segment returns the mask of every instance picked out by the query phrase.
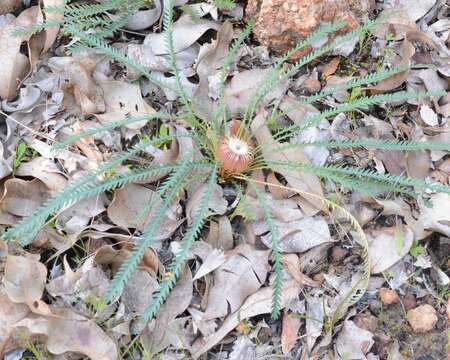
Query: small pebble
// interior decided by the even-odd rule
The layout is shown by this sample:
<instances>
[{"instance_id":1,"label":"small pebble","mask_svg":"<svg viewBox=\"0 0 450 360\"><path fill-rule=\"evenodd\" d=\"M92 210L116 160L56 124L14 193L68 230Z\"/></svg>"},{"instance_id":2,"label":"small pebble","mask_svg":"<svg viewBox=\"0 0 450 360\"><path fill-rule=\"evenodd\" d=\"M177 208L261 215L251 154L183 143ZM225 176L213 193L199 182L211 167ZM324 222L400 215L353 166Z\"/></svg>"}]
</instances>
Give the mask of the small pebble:
<instances>
[{"instance_id":1,"label":"small pebble","mask_svg":"<svg viewBox=\"0 0 450 360\"><path fill-rule=\"evenodd\" d=\"M396 291L388 288L380 288L379 293L380 298L383 303L387 305L391 305L399 302L399 297Z\"/></svg>"},{"instance_id":2,"label":"small pebble","mask_svg":"<svg viewBox=\"0 0 450 360\"><path fill-rule=\"evenodd\" d=\"M432 330L435 326L438 320L438 318L436 314L436 310L429 304L425 304L412 309L407 312L407 319L412 328L414 332L419 333L423 333Z\"/></svg>"}]
</instances>

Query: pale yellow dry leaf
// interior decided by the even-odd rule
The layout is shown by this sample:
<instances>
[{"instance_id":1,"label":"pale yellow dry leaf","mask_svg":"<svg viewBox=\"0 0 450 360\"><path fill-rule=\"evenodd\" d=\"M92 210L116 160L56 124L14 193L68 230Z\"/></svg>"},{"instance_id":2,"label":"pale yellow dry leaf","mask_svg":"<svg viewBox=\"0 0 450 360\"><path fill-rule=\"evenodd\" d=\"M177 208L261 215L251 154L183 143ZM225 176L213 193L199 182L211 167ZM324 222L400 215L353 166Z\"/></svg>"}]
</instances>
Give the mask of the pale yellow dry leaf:
<instances>
[{"instance_id":1,"label":"pale yellow dry leaf","mask_svg":"<svg viewBox=\"0 0 450 360\"><path fill-rule=\"evenodd\" d=\"M213 248L218 249L229 250L233 248L233 230L228 216L219 216L217 221L211 220L210 224L210 228L208 236L206 240Z\"/></svg>"},{"instance_id":2,"label":"pale yellow dry leaf","mask_svg":"<svg viewBox=\"0 0 450 360\"><path fill-rule=\"evenodd\" d=\"M406 226L400 225L396 227L384 227L374 230L367 231L367 237L369 244L369 254L372 274L381 273L403 258L409 251L413 242L414 235L412 230Z\"/></svg>"}]
</instances>

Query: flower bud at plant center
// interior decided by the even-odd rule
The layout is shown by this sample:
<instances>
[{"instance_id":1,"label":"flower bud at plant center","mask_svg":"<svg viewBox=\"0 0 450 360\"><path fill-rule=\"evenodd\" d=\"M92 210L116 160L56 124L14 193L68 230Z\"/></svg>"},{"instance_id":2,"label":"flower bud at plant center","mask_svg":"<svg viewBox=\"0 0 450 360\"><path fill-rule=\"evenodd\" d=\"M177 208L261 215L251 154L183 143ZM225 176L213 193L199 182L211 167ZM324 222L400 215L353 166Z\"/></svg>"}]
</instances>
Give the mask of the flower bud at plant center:
<instances>
[{"instance_id":1,"label":"flower bud at plant center","mask_svg":"<svg viewBox=\"0 0 450 360\"><path fill-rule=\"evenodd\" d=\"M219 160L221 164L220 172L223 174L231 174L240 173L248 169L254 159L253 148L248 142L236 136L228 136L223 139L220 144L217 153L217 160Z\"/></svg>"}]
</instances>

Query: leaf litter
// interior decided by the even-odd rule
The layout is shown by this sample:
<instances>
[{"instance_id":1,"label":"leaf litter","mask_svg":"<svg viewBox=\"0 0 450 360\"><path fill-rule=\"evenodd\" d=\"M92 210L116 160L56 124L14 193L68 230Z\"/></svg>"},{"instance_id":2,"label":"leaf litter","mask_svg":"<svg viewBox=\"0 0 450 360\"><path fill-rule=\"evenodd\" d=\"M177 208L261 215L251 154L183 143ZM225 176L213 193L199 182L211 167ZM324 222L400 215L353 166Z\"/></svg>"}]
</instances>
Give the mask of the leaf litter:
<instances>
[{"instance_id":1,"label":"leaf litter","mask_svg":"<svg viewBox=\"0 0 450 360\"><path fill-rule=\"evenodd\" d=\"M449 195L433 194L417 203L379 198L375 200L323 183L317 176L281 169L275 174L253 175L319 196L327 195L348 206L365 227L370 246L371 275L369 290L355 306L345 310L336 308L348 288L357 283L358 257L346 223L325 214L325 207L313 197L267 187L283 257L282 321L270 323L273 271L270 266L270 240L261 209L255 208L255 193L241 194L248 207L235 208L224 185L217 183L208 204L212 217L179 280L154 320L146 325L138 320L162 280L168 260L174 256L184 228L193 221L206 184L198 183L169 207L157 236L156 249L148 249L115 308L99 309L99 302L115 272L127 257L149 219L139 215L156 194L154 184L164 177L126 185L115 191L66 208L49 222L27 252L0 242L0 356L19 350L29 353L35 344L41 352L53 356L76 354L95 359L107 359L132 358L157 355L168 359L197 358L203 355L232 359L247 359L284 354L287 358L354 359L400 359L415 356L445 357L445 315L429 333L429 340L419 336L414 342L405 317L389 319L383 313L377 291L386 283L399 291L401 304L387 306L388 314L398 311L412 295L419 304L430 303L441 315L448 311L448 287L450 243ZM171 111L177 94L138 80L132 69L118 66L93 53L65 57L58 25L47 29L39 36L12 37L11 30L18 25L27 26L59 16L42 8L8 0L0 4L0 75L3 125L1 134L0 169L1 178L0 221L3 227L16 223L81 174L98 166L98 162L160 124L137 122L123 129L77 141L74 147L53 153L51 144L96 125L109 123L127 116L150 115L159 109ZM436 151L408 154L367 149L330 151L323 148L282 150L263 121L267 115L263 106L275 103L284 111L292 108L307 94L352 79L355 73L371 70L365 50L374 66L414 65L409 69L368 89L374 93L404 87L413 91L450 89L448 9L439 1L429 0L419 3L403 0L376 5L382 13L403 8L380 25L358 55L355 41L340 50L350 55L329 58L308 67L308 72L269 91L251 126L258 144L271 143L271 148L262 147L265 160L324 164L343 161L365 167L372 162L379 173L404 174L449 183L448 154ZM182 85L194 98L194 105L204 121L210 121L219 95L219 72L240 21L241 3L232 11L221 11L209 3L192 4L188 1L178 1L180 16L174 23L174 47ZM370 110L370 116L338 115L330 122L323 122L292 142L352 139L355 135L388 139L400 136L413 140L448 140L450 99L448 95L439 99L414 101L383 109L388 116ZM174 86L163 36L158 30L163 2L158 0L133 15L112 44ZM225 104L231 113L239 116L277 55L249 40L230 66L225 90ZM147 149L147 157L134 160L165 164L193 153L193 143L181 138L167 146ZM281 122L300 124L304 118L318 111L315 106L304 106L288 112ZM356 95L344 90L323 99L329 105L337 105ZM356 320L374 315L379 321L375 328ZM135 334L142 349L137 357L130 356ZM170 125L172 132L187 133L182 124ZM408 335L400 340L395 320ZM44 6L59 6L63 1L46 0ZM334 258L338 248L351 255ZM328 322L336 315L341 320L336 324ZM19 143L24 151L19 158Z\"/></svg>"}]
</instances>

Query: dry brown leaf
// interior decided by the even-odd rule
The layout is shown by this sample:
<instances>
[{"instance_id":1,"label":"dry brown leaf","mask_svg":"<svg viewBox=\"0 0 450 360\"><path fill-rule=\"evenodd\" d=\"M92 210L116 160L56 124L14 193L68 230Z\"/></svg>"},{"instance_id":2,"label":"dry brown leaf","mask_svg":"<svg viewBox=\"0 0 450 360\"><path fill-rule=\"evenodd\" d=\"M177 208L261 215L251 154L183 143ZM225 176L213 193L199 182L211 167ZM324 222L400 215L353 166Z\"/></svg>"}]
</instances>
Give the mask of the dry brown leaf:
<instances>
[{"instance_id":1,"label":"dry brown leaf","mask_svg":"<svg viewBox=\"0 0 450 360\"><path fill-rule=\"evenodd\" d=\"M366 330L360 328L352 321L346 320L343 327L336 340L335 352L335 358L342 358L346 357L349 359L365 359L367 354L370 350L374 343L372 333Z\"/></svg>"},{"instance_id":2,"label":"dry brown leaf","mask_svg":"<svg viewBox=\"0 0 450 360\"><path fill-rule=\"evenodd\" d=\"M118 250L115 250L112 245L105 245L98 249L95 255L95 259L96 263L103 265L111 265L113 272L117 271L122 263L127 259L131 252L132 246L128 250L126 245L122 248ZM159 264L158 257L152 249L149 248L145 251L143 259L139 265L139 269L145 270L155 278L158 272Z\"/></svg>"},{"instance_id":3,"label":"dry brown leaf","mask_svg":"<svg viewBox=\"0 0 450 360\"><path fill-rule=\"evenodd\" d=\"M369 254L371 266L371 273L375 274L383 272L405 256L409 251L413 242L414 234L410 228L399 224L397 227L386 227L366 232L369 245Z\"/></svg>"},{"instance_id":4,"label":"dry brown leaf","mask_svg":"<svg viewBox=\"0 0 450 360\"><path fill-rule=\"evenodd\" d=\"M2 1L0 4L0 15L3 15L8 13L13 12L19 8L21 4L21 0L2 0Z\"/></svg>"},{"instance_id":5,"label":"dry brown leaf","mask_svg":"<svg viewBox=\"0 0 450 360\"><path fill-rule=\"evenodd\" d=\"M131 84L121 81L103 81L98 83L103 91L104 100L106 108L106 113L95 115L102 122L109 122L124 119L125 116L145 116L156 112L143 98L139 85L135 84ZM144 120L141 122L136 122L125 126L131 129L140 129L148 122Z\"/></svg>"},{"instance_id":6,"label":"dry brown leaf","mask_svg":"<svg viewBox=\"0 0 450 360\"><path fill-rule=\"evenodd\" d=\"M68 83L64 84L63 88L64 92L72 94L75 98L76 103L80 106L82 114L87 115L94 114L105 111L105 104L103 90L92 78L92 73L95 68L96 60L88 57L81 59L78 57L54 57L48 60L49 67L54 71L63 75L68 79Z\"/></svg>"},{"instance_id":7,"label":"dry brown leaf","mask_svg":"<svg viewBox=\"0 0 450 360\"><path fill-rule=\"evenodd\" d=\"M11 214L17 216L30 216L38 207L42 205L49 196L48 190L44 183L37 179L30 181L14 178L15 179L10 179L5 182L5 192L0 202L2 209Z\"/></svg>"},{"instance_id":8,"label":"dry brown leaf","mask_svg":"<svg viewBox=\"0 0 450 360\"><path fill-rule=\"evenodd\" d=\"M35 177L44 183L51 193L56 193L64 188L67 182L66 178L62 174L58 168L54 161L43 157L37 157L28 162L24 162L16 169L15 176L31 177Z\"/></svg>"},{"instance_id":9,"label":"dry brown leaf","mask_svg":"<svg viewBox=\"0 0 450 360\"><path fill-rule=\"evenodd\" d=\"M161 0L156 0L151 3L151 9L139 10L134 14L128 18L128 21L125 27L130 30L142 30L148 28L154 24L161 16L162 8Z\"/></svg>"},{"instance_id":10,"label":"dry brown leaf","mask_svg":"<svg viewBox=\"0 0 450 360\"><path fill-rule=\"evenodd\" d=\"M304 286L316 287L320 285L306 275L302 273L298 256L295 254L285 254L282 258L282 262L286 269L293 278L300 284Z\"/></svg>"},{"instance_id":11,"label":"dry brown leaf","mask_svg":"<svg viewBox=\"0 0 450 360\"><path fill-rule=\"evenodd\" d=\"M228 216L220 216L217 220L217 223L214 219L210 221L210 227L208 236L206 242L212 246L213 248L227 250L232 250L234 242L233 239L233 230Z\"/></svg>"},{"instance_id":12,"label":"dry brown leaf","mask_svg":"<svg viewBox=\"0 0 450 360\"><path fill-rule=\"evenodd\" d=\"M223 215L227 209L228 205L226 200L223 195L223 189L219 184L214 184L211 192L208 204L209 209L214 213L219 215ZM189 198L186 208L186 214L189 224L194 219L198 211L200 204L202 198L208 183L204 182L193 191Z\"/></svg>"},{"instance_id":13,"label":"dry brown leaf","mask_svg":"<svg viewBox=\"0 0 450 360\"><path fill-rule=\"evenodd\" d=\"M431 158L428 151L416 151L412 152L405 153L406 168L408 176L413 178L424 179L430 175Z\"/></svg>"},{"instance_id":14,"label":"dry brown leaf","mask_svg":"<svg viewBox=\"0 0 450 360\"><path fill-rule=\"evenodd\" d=\"M398 0L394 2L396 6L395 10L399 12L404 12L410 17L411 21L416 21L423 17L433 6L437 0L422 0L418 1L414 0Z\"/></svg>"},{"instance_id":15,"label":"dry brown leaf","mask_svg":"<svg viewBox=\"0 0 450 360\"><path fill-rule=\"evenodd\" d=\"M65 4L65 0L43 0L44 9L43 10L45 17L46 21L57 20L61 20L64 18L64 14L60 12L51 12L47 13L45 7L58 7L62 8ZM46 53L52 46L57 38L59 32L60 26L51 26L53 27L48 27L44 30L45 36L45 41L41 53L42 54Z\"/></svg>"},{"instance_id":16,"label":"dry brown leaf","mask_svg":"<svg viewBox=\"0 0 450 360\"><path fill-rule=\"evenodd\" d=\"M261 147L262 154L266 161L277 161L292 162L308 164L309 162L301 149L293 148L283 150L281 151L276 149L282 146L279 142L274 139L265 123L265 114L259 113L254 119L251 125L253 133ZM311 193L323 198L323 193L322 186L317 176L287 169L280 168L276 171L284 176L290 187L297 189L301 191ZM315 197L299 194L311 203L311 205L318 209L326 211L326 206Z\"/></svg>"},{"instance_id":17,"label":"dry brown leaf","mask_svg":"<svg viewBox=\"0 0 450 360\"><path fill-rule=\"evenodd\" d=\"M406 70L381 81L376 85L370 87L368 88L376 92L383 92L395 89L404 83L408 77L409 73L409 70ZM410 66L412 57L415 53L415 47L406 39L404 39L400 47L398 56L391 60L392 64L396 66Z\"/></svg>"},{"instance_id":18,"label":"dry brown leaf","mask_svg":"<svg viewBox=\"0 0 450 360\"><path fill-rule=\"evenodd\" d=\"M219 73L223 64L223 60L228 53L229 45L233 38L233 27L231 23L227 21L218 30L217 38L210 43L202 45L198 58L196 70L199 78L199 84L193 96L196 111L204 121L212 121L212 115L215 109L215 103L212 99L216 100L218 96L217 86Z\"/></svg>"},{"instance_id":19,"label":"dry brown leaf","mask_svg":"<svg viewBox=\"0 0 450 360\"><path fill-rule=\"evenodd\" d=\"M66 257L64 257L64 274L50 280L46 287L48 293L55 297L61 298L67 303L75 303L81 299L82 301L87 302L91 299L100 299L106 292L107 288L109 285L109 279L101 268L94 265L94 258L88 258L79 269L74 272L67 261Z\"/></svg>"},{"instance_id":20,"label":"dry brown leaf","mask_svg":"<svg viewBox=\"0 0 450 360\"><path fill-rule=\"evenodd\" d=\"M114 198L107 211L110 218L113 223L127 229L134 228L134 229L143 230L145 226L155 213L160 204L159 200L155 201L154 196L158 196L156 192L141 185L132 184L128 184L121 188L116 190L114 194ZM180 220L181 208L178 202L170 206L159 228L157 235L158 240L167 238L176 230L183 220ZM151 209L146 208L153 198L156 205ZM144 209L148 209L147 213L141 214Z\"/></svg>"},{"instance_id":21,"label":"dry brown leaf","mask_svg":"<svg viewBox=\"0 0 450 360\"><path fill-rule=\"evenodd\" d=\"M247 109L255 93L271 71L271 69L265 69L253 68L255 69L245 70L234 75L230 83L225 87L224 96L224 100L227 107L231 114L236 114ZM271 90L262 100L261 105L265 105L276 99L279 99L285 92L289 84L289 81L283 81Z\"/></svg>"},{"instance_id":22,"label":"dry brown leaf","mask_svg":"<svg viewBox=\"0 0 450 360\"><path fill-rule=\"evenodd\" d=\"M397 11L390 9L385 9L379 16L385 16L385 20L379 22L374 30L374 34L377 38L382 39L386 39L387 35L393 36L394 40L401 40L405 38L407 32L416 27L415 22L411 20L407 13L403 11Z\"/></svg>"},{"instance_id":23,"label":"dry brown leaf","mask_svg":"<svg viewBox=\"0 0 450 360\"><path fill-rule=\"evenodd\" d=\"M127 283L122 294L121 299L125 306L126 310L130 312L134 315L141 315L152 301L152 295L158 288L158 283L156 279L146 271L140 270L136 270Z\"/></svg>"},{"instance_id":24,"label":"dry brown leaf","mask_svg":"<svg viewBox=\"0 0 450 360\"><path fill-rule=\"evenodd\" d=\"M25 10L16 18L12 15L6 15L1 18L0 25L0 85L0 98L7 100L11 100L18 95L18 87L20 83L28 73L30 66L28 58L20 52L21 44L29 39L29 36L13 36L12 31L18 27L28 27L39 21L42 21L40 10L38 6L34 6Z\"/></svg>"},{"instance_id":25,"label":"dry brown leaf","mask_svg":"<svg viewBox=\"0 0 450 360\"><path fill-rule=\"evenodd\" d=\"M176 317L187 309L192 299L193 289L192 275L188 266L186 266L181 276L165 302L158 311L154 322L145 328L142 337L142 343L145 349L152 355L161 351L169 345L173 336L177 336L177 334L173 334L173 327L170 325L177 321Z\"/></svg>"},{"instance_id":26,"label":"dry brown leaf","mask_svg":"<svg viewBox=\"0 0 450 360\"><path fill-rule=\"evenodd\" d=\"M422 202L419 202L421 213L419 219L422 223L425 229L436 231L440 233L450 237L450 195L443 193L438 193L430 196L430 200L432 207L428 206Z\"/></svg>"},{"instance_id":27,"label":"dry brown leaf","mask_svg":"<svg viewBox=\"0 0 450 360\"><path fill-rule=\"evenodd\" d=\"M298 206L298 202L294 198L278 200L273 198L266 194L268 200L267 202L270 209L273 217L283 222L287 222L296 221L304 218L305 214L300 210ZM245 199L246 203L245 207L242 211L238 208L236 213L245 217L245 212L252 211L252 220L257 221L264 221L264 211L260 206L258 201L254 196L247 195Z\"/></svg>"},{"instance_id":28,"label":"dry brown leaf","mask_svg":"<svg viewBox=\"0 0 450 360\"><path fill-rule=\"evenodd\" d=\"M14 332L14 325L19 321L26 317L30 312L29 307L24 304L16 303L12 302L6 294L0 292L0 357L3 358L4 354L10 350L14 348L13 342L11 338Z\"/></svg>"},{"instance_id":29,"label":"dry brown leaf","mask_svg":"<svg viewBox=\"0 0 450 360\"><path fill-rule=\"evenodd\" d=\"M280 252L304 252L312 248L322 244L334 241L330 233L327 222L321 217L306 217L296 221L286 222L275 219L273 221L278 230L278 239ZM267 247L271 248L271 236L269 233L269 228L265 221L253 222L253 227L255 234L261 236L261 240Z\"/></svg>"},{"instance_id":30,"label":"dry brown leaf","mask_svg":"<svg viewBox=\"0 0 450 360\"><path fill-rule=\"evenodd\" d=\"M272 184L274 185L267 185L268 187L269 192L270 192L274 199L278 200L285 199L289 198L292 192L289 191L281 187L279 187L283 185L276 177L274 172L270 172L267 176L267 183Z\"/></svg>"},{"instance_id":31,"label":"dry brown leaf","mask_svg":"<svg viewBox=\"0 0 450 360\"><path fill-rule=\"evenodd\" d=\"M50 309L52 313L47 316L31 315L15 324L17 328L26 329L30 336L40 335L45 337L45 344L48 351L55 355L60 355L69 352L86 355L93 360L114 360L118 359L118 350L116 344L104 332L96 323L75 313L69 309Z\"/></svg>"},{"instance_id":32,"label":"dry brown leaf","mask_svg":"<svg viewBox=\"0 0 450 360\"><path fill-rule=\"evenodd\" d=\"M220 266L225 263L226 259L226 258L222 250L214 249L213 249L205 258L202 264L198 269L193 279L193 281L197 280L206 275L217 269Z\"/></svg>"},{"instance_id":33,"label":"dry brown leaf","mask_svg":"<svg viewBox=\"0 0 450 360\"><path fill-rule=\"evenodd\" d=\"M329 62L323 66L322 72L322 76L327 77L334 74L339 66L340 62L340 57L335 57Z\"/></svg>"},{"instance_id":34,"label":"dry brown leaf","mask_svg":"<svg viewBox=\"0 0 450 360\"><path fill-rule=\"evenodd\" d=\"M213 285L208 294L208 301L203 320L208 320L223 317L227 315L229 310L234 313L243 303L247 297L255 293L262 285L266 279L268 268L268 259L269 251L263 251L257 250L249 245L244 244L237 247L229 254L224 264L214 271L214 280Z\"/></svg>"},{"instance_id":35,"label":"dry brown leaf","mask_svg":"<svg viewBox=\"0 0 450 360\"><path fill-rule=\"evenodd\" d=\"M298 337L298 333L301 323L301 318L293 314L289 314L285 312L283 315L282 324L281 343L283 354L289 353L295 345L297 341Z\"/></svg>"},{"instance_id":36,"label":"dry brown leaf","mask_svg":"<svg viewBox=\"0 0 450 360\"><path fill-rule=\"evenodd\" d=\"M226 318L222 325L217 331L206 338L197 339L192 346L192 355L194 359L196 359L216 345L243 320L256 316L269 313L271 312L272 303L273 289L265 287L261 289L249 297L238 310ZM281 308L284 308L291 300L297 296L300 290L300 285L295 281L290 281L283 284L281 300Z\"/></svg>"},{"instance_id":37,"label":"dry brown leaf","mask_svg":"<svg viewBox=\"0 0 450 360\"><path fill-rule=\"evenodd\" d=\"M87 198L82 201L80 201L63 210L58 216L56 224L56 229L65 231L66 235L81 234L88 225L91 220L102 213L106 210L105 206L108 202L105 194L102 193L94 197Z\"/></svg>"},{"instance_id":38,"label":"dry brown leaf","mask_svg":"<svg viewBox=\"0 0 450 360\"><path fill-rule=\"evenodd\" d=\"M46 266L37 260L30 257L8 255L7 257L5 269L5 275L3 280L5 287L5 291L12 302L19 303L25 303L29 305L41 298L45 288L47 272Z\"/></svg>"},{"instance_id":39,"label":"dry brown leaf","mask_svg":"<svg viewBox=\"0 0 450 360\"><path fill-rule=\"evenodd\" d=\"M218 24L212 21L201 20L199 21L194 21L189 14L182 14L179 19L174 22L173 27L173 45L175 53L177 53L193 45L204 33L210 29L218 29ZM166 46L164 33L151 33L145 37L144 44L148 44L154 54L159 55L168 54L167 46Z\"/></svg>"},{"instance_id":40,"label":"dry brown leaf","mask_svg":"<svg viewBox=\"0 0 450 360\"><path fill-rule=\"evenodd\" d=\"M306 341L308 350L311 351L318 338L322 333L324 325L325 315L324 303L322 298L316 295L307 297L306 302L307 306L306 317Z\"/></svg>"}]
</instances>

